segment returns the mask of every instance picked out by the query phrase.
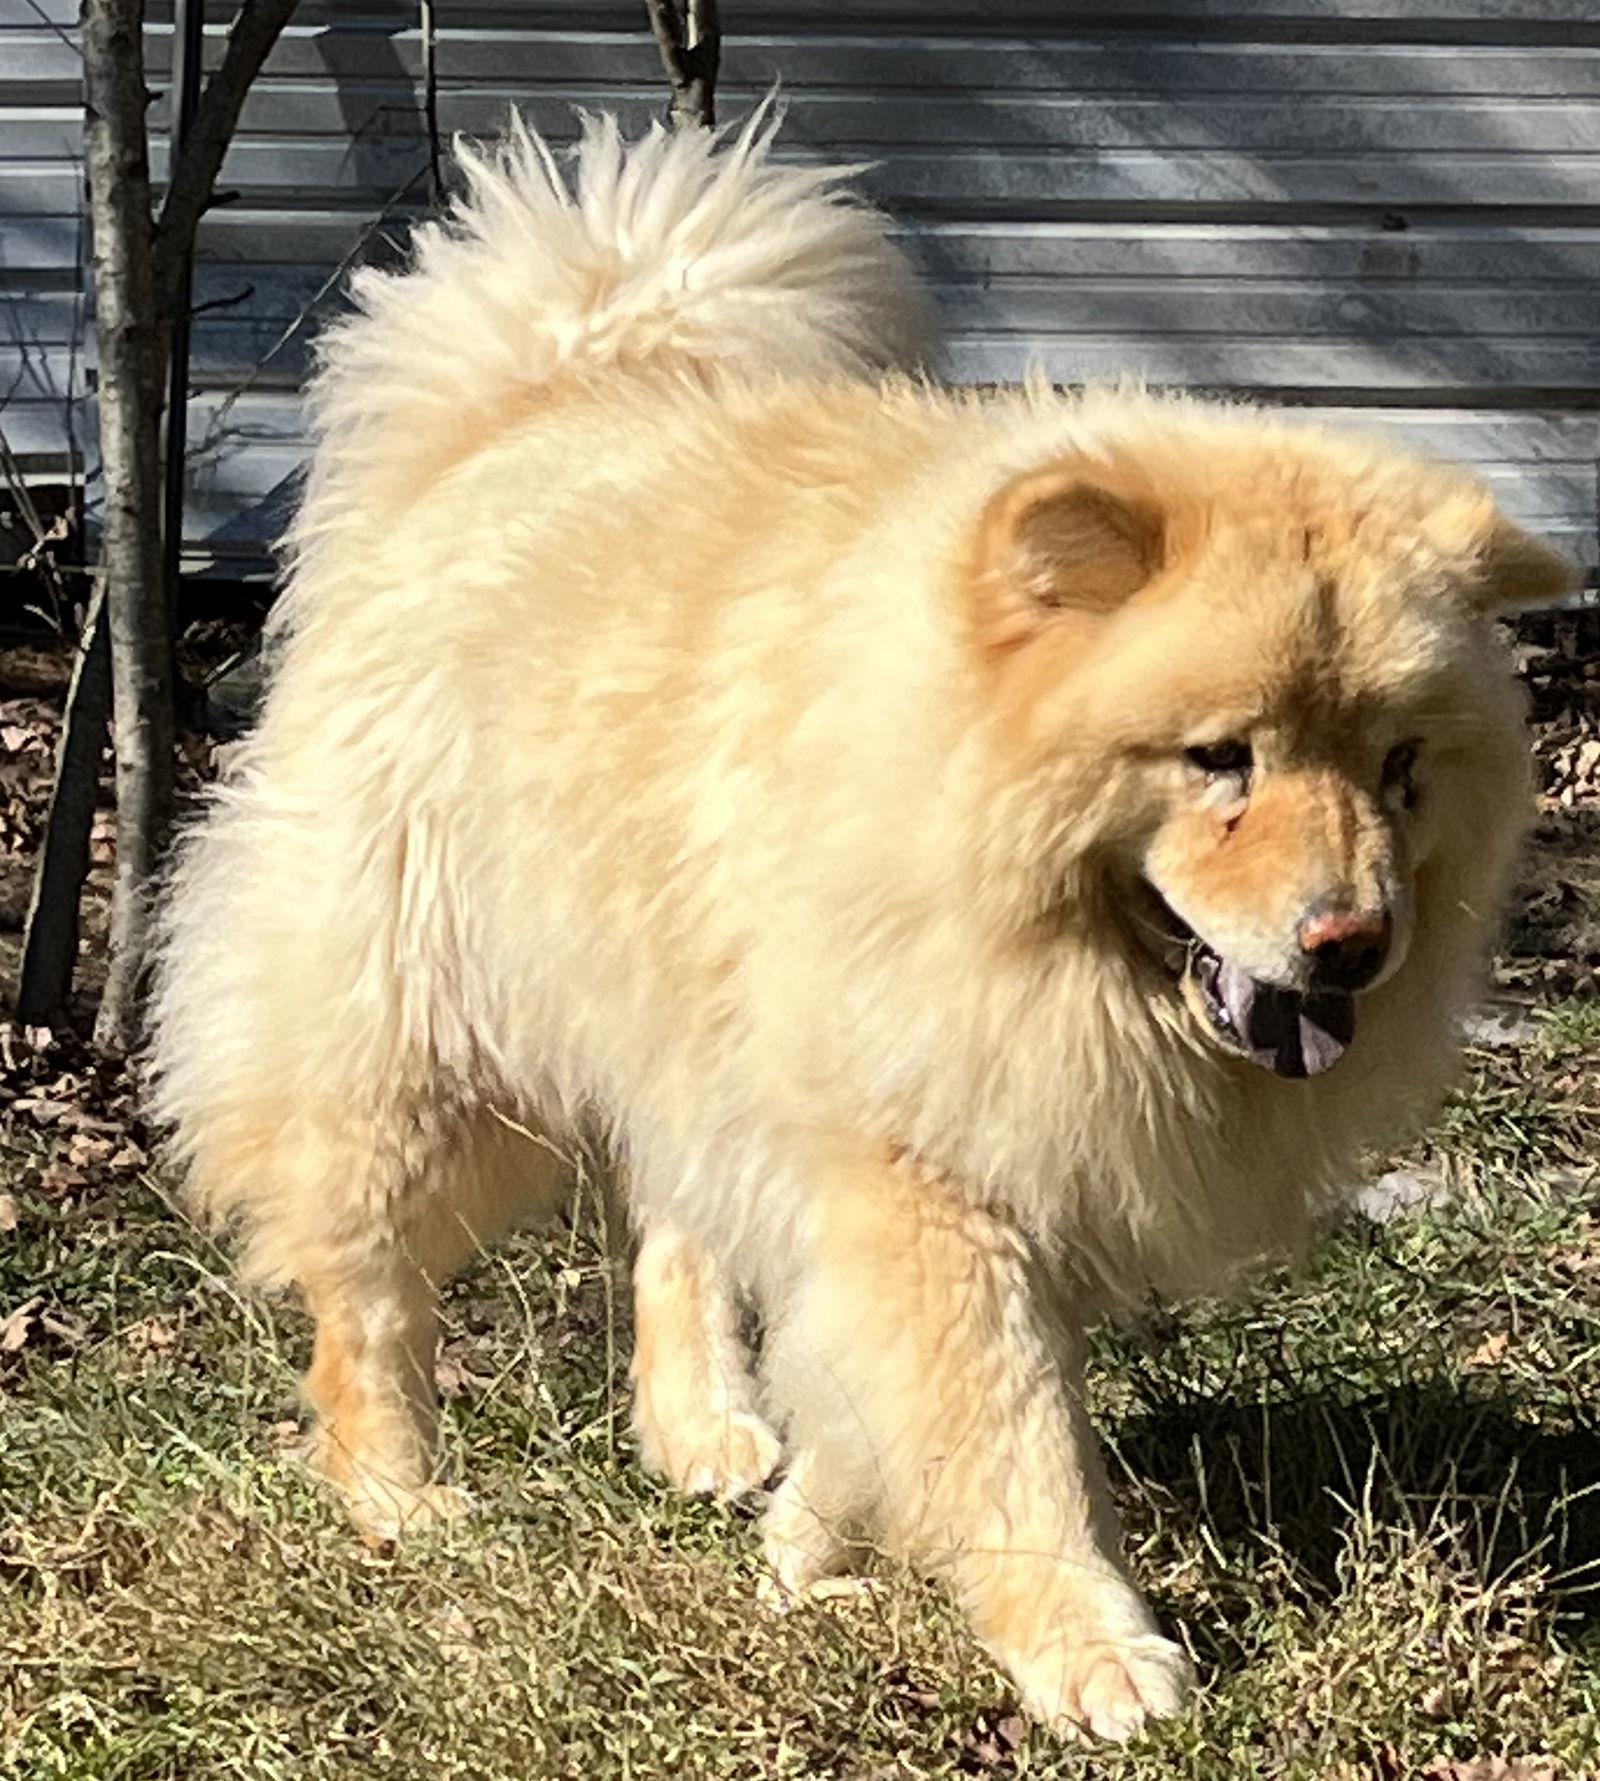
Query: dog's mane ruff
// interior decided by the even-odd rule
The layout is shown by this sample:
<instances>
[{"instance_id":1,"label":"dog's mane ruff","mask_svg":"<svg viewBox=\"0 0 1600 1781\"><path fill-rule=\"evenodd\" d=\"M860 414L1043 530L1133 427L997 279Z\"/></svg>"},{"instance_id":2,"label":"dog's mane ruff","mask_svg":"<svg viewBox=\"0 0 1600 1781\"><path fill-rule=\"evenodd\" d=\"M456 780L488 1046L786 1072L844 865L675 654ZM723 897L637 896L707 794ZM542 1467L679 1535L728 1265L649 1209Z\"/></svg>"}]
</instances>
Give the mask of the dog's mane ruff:
<instances>
[{"instance_id":1,"label":"dog's mane ruff","mask_svg":"<svg viewBox=\"0 0 1600 1781\"><path fill-rule=\"evenodd\" d=\"M613 117L587 117L569 166L518 118L496 145L457 148L467 186L446 217L419 228L404 271L362 270L351 280L352 311L323 336L308 402L320 444L305 522L316 524L318 485L356 476L374 444L405 437L426 453L443 435L477 442L555 381L618 368L703 376L726 370L820 377L918 367L933 350L932 311L879 213L844 189L849 169L781 165L772 158L775 111L769 103L734 134L653 128L638 142L625 142Z\"/></svg>"}]
</instances>

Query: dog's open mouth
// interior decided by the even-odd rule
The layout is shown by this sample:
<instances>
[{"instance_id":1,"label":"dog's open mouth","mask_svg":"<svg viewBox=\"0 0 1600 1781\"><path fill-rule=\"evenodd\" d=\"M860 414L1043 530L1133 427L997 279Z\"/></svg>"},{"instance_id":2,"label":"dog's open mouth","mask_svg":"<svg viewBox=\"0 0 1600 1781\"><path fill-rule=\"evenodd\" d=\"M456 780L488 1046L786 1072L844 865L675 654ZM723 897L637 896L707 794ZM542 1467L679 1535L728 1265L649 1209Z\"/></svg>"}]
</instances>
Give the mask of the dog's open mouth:
<instances>
[{"instance_id":1,"label":"dog's open mouth","mask_svg":"<svg viewBox=\"0 0 1600 1781\"><path fill-rule=\"evenodd\" d=\"M1283 1078L1301 1079L1322 1073L1339 1061L1355 1036L1354 996L1338 991L1303 992L1251 977L1199 937L1151 887L1161 911L1169 945L1165 950L1189 1005L1223 1045Z\"/></svg>"},{"instance_id":2,"label":"dog's open mouth","mask_svg":"<svg viewBox=\"0 0 1600 1781\"><path fill-rule=\"evenodd\" d=\"M1332 1068L1352 1042L1355 1026L1354 997L1340 992L1305 993L1260 981L1248 975L1198 940L1190 950L1185 973L1185 988L1192 1007L1196 1005L1219 1037L1254 1062L1285 1078L1305 1078Z\"/></svg>"}]
</instances>

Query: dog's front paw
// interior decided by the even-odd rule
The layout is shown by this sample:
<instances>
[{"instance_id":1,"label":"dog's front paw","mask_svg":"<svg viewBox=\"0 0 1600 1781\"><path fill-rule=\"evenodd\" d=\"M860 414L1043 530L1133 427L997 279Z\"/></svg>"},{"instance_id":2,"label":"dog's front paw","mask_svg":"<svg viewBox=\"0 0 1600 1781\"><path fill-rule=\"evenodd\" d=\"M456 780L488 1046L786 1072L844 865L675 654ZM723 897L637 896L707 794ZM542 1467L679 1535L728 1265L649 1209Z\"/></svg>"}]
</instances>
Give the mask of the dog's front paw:
<instances>
[{"instance_id":1,"label":"dog's front paw","mask_svg":"<svg viewBox=\"0 0 1600 1781\"><path fill-rule=\"evenodd\" d=\"M1029 1713L1059 1730L1088 1733L1107 1741L1123 1742L1138 1734L1149 1722L1178 1712L1194 1687L1193 1671L1185 1652L1173 1642L1152 1634L1119 1640L1101 1640L1060 1646L1032 1661L1009 1664Z\"/></svg>"},{"instance_id":2,"label":"dog's front paw","mask_svg":"<svg viewBox=\"0 0 1600 1781\"><path fill-rule=\"evenodd\" d=\"M846 1575L855 1568L855 1554L827 1515L820 1511L809 1490L810 1468L802 1455L770 1499L761 1522L763 1551L779 1596L794 1600L814 1593L820 1583Z\"/></svg>"},{"instance_id":3,"label":"dog's front paw","mask_svg":"<svg viewBox=\"0 0 1600 1781\"><path fill-rule=\"evenodd\" d=\"M707 1407L698 1415L672 1424L636 1410L635 1430L644 1464L687 1494L735 1501L762 1489L781 1464L784 1452L780 1438L760 1416L746 1410Z\"/></svg>"},{"instance_id":4,"label":"dog's front paw","mask_svg":"<svg viewBox=\"0 0 1600 1781\"><path fill-rule=\"evenodd\" d=\"M357 1530L364 1538L385 1543L466 1517L474 1508L474 1498L463 1488L418 1475L420 1463L386 1466L356 1459L346 1445L324 1428L316 1431L300 1455L310 1471L335 1488Z\"/></svg>"},{"instance_id":5,"label":"dog's front paw","mask_svg":"<svg viewBox=\"0 0 1600 1781\"><path fill-rule=\"evenodd\" d=\"M471 1514L476 1504L470 1493L461 1487L435 1481L409 1487L374 1475L364 1475L340 1486L346 1508L358 1531L370 1541L395 1541L455 1522Z\"/></svg>"}]
</instances>

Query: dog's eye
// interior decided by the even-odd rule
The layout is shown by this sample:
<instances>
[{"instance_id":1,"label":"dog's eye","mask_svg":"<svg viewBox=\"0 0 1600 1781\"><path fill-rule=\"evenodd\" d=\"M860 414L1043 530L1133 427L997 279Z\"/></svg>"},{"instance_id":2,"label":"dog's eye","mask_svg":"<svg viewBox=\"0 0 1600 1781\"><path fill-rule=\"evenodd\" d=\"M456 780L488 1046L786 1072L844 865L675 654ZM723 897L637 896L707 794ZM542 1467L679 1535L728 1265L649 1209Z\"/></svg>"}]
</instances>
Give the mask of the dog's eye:
<instances>
[{"instance_id":1,"label":"dog's eye","mask_svg":"<svg viewBox=\"0 0 1600 1781\"><path fill-rule=\"evenodd\" d=\"M1385 784L1398 784L1409 780L1416 763L1418 752L1418 745L1412 741L1396 745L1388 752L1383 765L1383 779Z\"/></svg>"},{"instance_id":2,"label":"dog's eye","mask_svg":"<svg viewBox=\"0 0 1600 1781\"><path fill-rule=\"evenodd\" d=\"M1192 747L1184 751L1185 759L1209 776L1245 776L1251 771L1253 764L1253 752L1249 743L1235 739L1229 739L1217 743Z\"/></svg>"},{"instance_id":3,"label":"dog's eye","mask_svg":"<svg viewBox=\"0 0 1600 1781\"><path fill-rule=\"evenodd\" d=\"M1415 804L1417 793L1413 778L1418 756L1418 743L1406 742L1392 748L1385 757L1382 770L1382 787L1385 792L1397 794L1404 808L1409 809Z\"/></svg>"}]
</instances>

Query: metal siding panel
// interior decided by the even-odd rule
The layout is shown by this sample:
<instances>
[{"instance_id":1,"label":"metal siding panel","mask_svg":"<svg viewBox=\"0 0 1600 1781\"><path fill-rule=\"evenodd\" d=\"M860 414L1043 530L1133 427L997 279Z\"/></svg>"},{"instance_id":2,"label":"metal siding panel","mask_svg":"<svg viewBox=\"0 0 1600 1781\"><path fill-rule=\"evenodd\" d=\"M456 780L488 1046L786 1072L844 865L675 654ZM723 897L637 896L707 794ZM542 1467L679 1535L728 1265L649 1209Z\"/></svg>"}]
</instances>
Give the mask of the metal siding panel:
<instances>
[{"instance_id":1,"label":"metal siding panel","mask_svg":"<svg viewBox=\"0 0 1600 1781\"><path fill-rule=\"evenodd\" d=\"M5 156L10 120L0 113L0 218L4 219L6 231L33 217L75 219L80 215L83 184L81 161L32 162Z\"/></svg>"},{"instance_id":2,"label":"metal siding panel","mask_svg":"<svg viewBox=\"0 0 1600 1781\"><path fill-rule=\"evenodd\" d=\"M1596 564L1592 519L1598 496L1596 463L1600 453L1600 413L1493 412L1467 409L1358 408L1296 405L1297 416L1351 430L1376 433L1410 447L1467 463L1494 489L1510 513L1549 536L1587 566ZM240 394L201 393L190 403L190 432L195 468L191 500L197 523L226 527L225 555L234 566L252 545L265 549L275 525L288 516L303 460L303 414L297 393L254 388Z\"/></svg>"},{"instance_id":3,"label":"metal siding panel","mask_svg":"<svg viewBox=\"0 0 1600 1781\"><path fill-rule=\"evenodd\" d=\"M79 459L83 442L80 433L86 417L84 410L57 399L41 401L15 395L0 405L0 433L20 471L30 481L67 481L62 471Z\"/></svg>"},{"instance_id":4,"label":"metal siding panel","mask_svg":"<svg viewBox=\"0 0 1600 1781\"><path fill-rule=\"evenodd\" d=\"M1008 381L1029 358L1037 358L1056 378L1076 382L1131 371L1161 382L1260 387L1365 388L1399 393L1483 387L1578 388L1600 384L1600 332L1593 326L1593 297L1580 291L1502 289L1454 291L1442 305L1436 292L1326 293L1295 283L1144 282L1026 279L937 285L938 301L952 320L957 374L984 381ZM200 279L201 300L224 304L196 321L196 360L210 381L239 381L262 369L279 382L303 375L311 318L327 317L338 301L315 271L226 268L225 276Z\"/></svg>"},{"instance_id":5,"label":"metal siding panel","mask_svg":"<svg viewBox=\"0 0 1600 1781\"><path fill-rule=\"evenodd\" d=\"M81 85L81 56L73 39L51 29L8 29L0 25L0 110L32 103L75 103Z\"/></svg>"},{"instance_id":6,"label":"metal siding panel","mask_svg":"<svg viewBox=\"0 0 1600 1781\"><path fill-rule=\"evenodd\" d=\"M86 418L82 405L87 349L82 270L82 126L78 92L81 62L75 45L76 7L45 0L0 0L0 435L25 477L62 480L75 473Z\"/></svg>"},{"instance_id":7,"label":"metal siding panel","mask_svg":"<svg viewBox=\"0 0 1600 1781\"><path fill-rule=\"evenodd\" d=\"M968 0L743 1L725 50L722 104L730 116L781 78L789 113L786 151L803 159L872 157L867 185L897 213L952 325L955 370L982 380L1011 380L1034 358L1066 381L1139 369L1158 380L1355 400L1405 436L1476 461L1517 511L1569 539L1592 563L1600 346L1586 319L1600 259L1600 0L1183 0L1064 9L1057 0L1011 0L980 16ZM197 317L191 534L237 565L284 512L303 450L296 386L309 332L339 301L328 279L344 261L390 254L426 197L416 12L398 0L304 0L248 107L222 182L232 199L202 225L198 296ZM69 151L75 0L0 0L0 295L27 336L31 375L63 376L73 287L51 275L76 264L79 173ZM478 0L441 13L439 106L446 129L492 131L513 101L565 139L575 104L617 104L638 123L661 113L663 79L636 0ZM166 79L170 8L154 3L147 40L153 85ZM229 10L214 0L207 53L218 56Z\"/></svg>"},{"instance_id":8,"label":"metal siding panel","mask_svg":"<svg viewBox=\"0 0 1600 1781\"><path fill-rule=\"evenodd\" d=\"M1352 390L1381 394L1391 403L1461 400L1462 392L1497 384L1513 391L1567 392L1593 382L1600 367L1600 350L1591 342L1496 340L1458 342L1438 339L1407 346L1345 337L1260 339L1162 333L1134 336L1125 331L1051 338L1025 328L987 332L968 326L953 337L949 353L950 370L961 381L995 384L1015 382L1035 364L1060 383L1109 382L1128 375L1159 385L1268 392L1278 389L1346 394ZM197 359L203 362L193 381L227 389L251 382L287 388L299 383L307 364L305 329L288 337L275 322L216 322L197 343Z\"/></svg>"},{"instance_id":9,"label":"metal siding panel","mask_svg":"<svg viewBox=\"0 0 1600 1781\"><path fill-rule=\"evenodd\" d=\"M1053 153L1216 150L1267 155L1364 159L1380 144L1388 157L1484 154L1531 157L1594 156L1600 149L1600 109L1593 100L1405 94L1332 100L1308 114L1300 101L1279 91L1269 96L1189 95L1180 101L1107 95L1094 98L1061 95L993 96L980 106L944 87L836 95L807 91L787 82L790 126L809 142L838 145L841 151L920 148L1029 150L1048 142ZM243 109L240 141L264 145L308 138L340 147L346 134L416 138L416 101L410 82L392 79L344 83L338 94L313 81L278 81L260 84ZM443 129L482 135L499 129L518 104L548 130L570 136L573 108L607 109L639 105L637 90L615 81L548 83L530 105L525 90L503 78L471 89L444 88L438 98ZM757 104L769 85L726 81L719 90L724 108L735 115Z\"/></svg>"},{"instance_id":10,"label":"metal siding panel","mask_svg":"<svg viewBox=\"0 0 1600 1781\"><path fill-rule=\"evenodd\" d=\"M1469 26L1496 37L1542 28L1600 26L1600 0L1073 0L1070 13L1076 24L1107 30L1170 28L1174 22L1214 28L1244 24L1256 30L1287 31L1323 22L1353 38L1362 35L1360 25L1396 25L1436 35ZM837 28L849 22L880 28L886 19L921 30L942 29L971 33L989 24L1025 20L1044 28L1061 21L1064 0L1007 0L985 15L968 0L742 0L738 15L748 30L775 21L787 27ZM632 0L565 0L553 5L534 0L473 0L474 17L519 29L636 29L638 11ZM393 0L303 0L299 17L308 21L391 20L400 10ZM5 5L27 4L29 0L2 0ZM161 0L156 0L152 16L160 16Z\"/></svg>"},{"instance_id":11,"label":"metal siding panel","mask_svg":"<svg viewBox=\"0 0 1600 1781\"><path fill-rule=\"evenodd\" d=\"M41 28L52 29L68 38L75 37L78 17L78 0L0 0L0 44L10 32L34 32Z\"/></svg>"},{"instance_id":12,"label":"metal siding panel","mask_svg":"<svg viewBox=\"0 0 1600 1781\"><path fill-rule=\"evenodd\" d=\"M1552 99L1580 101L1600 94L1600 48L1583 46L1506 48L1376 45L1363 46L1195 44L1090 38L1058 30L1051 36L910 40L897 35L738 36L725 47L721 89L783 87L822 94L853 90L888 97L990 93L1013 104L1031 99L1086 105L1112 97L1147 103L1165 94L1235 103L1248 93L1286 99L1312 91L1351 101ZM532 88L554 93L566 88L649 88L661 81L654 44L640 38L451 28L440 90L498 90L521 97ZM414 31L380 34L386 69L374 54L372 34L354 40L291 26L274 50L269 72L257 86L246 116L264 91L283 98L343 71L349 91L368 81L413 79L421 68L420 36ZM164 76L168 45L155 37L149 71ZM212 32L205 43L208 68L221 59L222 36Z\"/></svg>"},{"instance_id":13,"label":"metal siding panel","mask_svg":"<svg viewBox=\"0 0 1600 1781\"><path fill-rule=\"evenodd\" d=\"M1591 207L1600 191L1600 156L1590 153L1531 153L1512 148L1418 154L1375 149L1355 155L1181 147L1162 149L967 145L962 152L819 132L813 112L796 103L788 115L786 158L812 162L871 158L860 182L876 201L898 211L943 216L966 213L1006 214L1036 208L1045 215L1087 206L1136 212L1142 207L1220 207L1232 211L1358 205L1370 210ZM424 137L394 115L362 120L354 137L244 137L232 146L223 169L223 184L257 206L283 186L309 198L348 201L363 193L388 203L420 181L428 164ZM534 96L522 109L536 127L560 144L572 137L570 105ZM659 107L618 94L605 101L633 131L645 127ZM165 144L152 149L152 174L165 178Z\"/></svg>"},{"instance_id":14,"label":"metal siding panel","mask_svg":"<svg viewBox=\"0 0 1600 1781\"><path fill-rule=\"evenodd\" d=\"M1593 382L1597 356L1592 346L1521 342L1465 342L1452 351L1400 353L1383 345L1348 340L1319 343L1294 338L1273 342L1079 335L1068 341L1039 342L1021 333L1000 334L963 329L950 355L955 377L980 384L1013 381L1019 367L1037 362L1054 382L1109 382L1128 375L1159 385L1270 391L1274 389L1381 392L1392 402L1442 395L1458 400L1460 391L1500 380L1515 390L1576 388Z\"/></svg>"}]
</instances>

